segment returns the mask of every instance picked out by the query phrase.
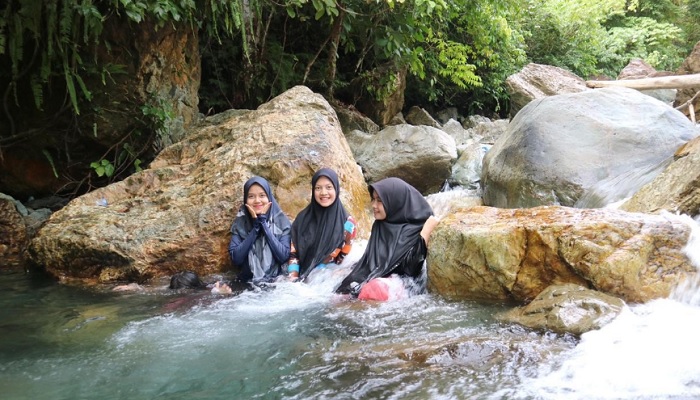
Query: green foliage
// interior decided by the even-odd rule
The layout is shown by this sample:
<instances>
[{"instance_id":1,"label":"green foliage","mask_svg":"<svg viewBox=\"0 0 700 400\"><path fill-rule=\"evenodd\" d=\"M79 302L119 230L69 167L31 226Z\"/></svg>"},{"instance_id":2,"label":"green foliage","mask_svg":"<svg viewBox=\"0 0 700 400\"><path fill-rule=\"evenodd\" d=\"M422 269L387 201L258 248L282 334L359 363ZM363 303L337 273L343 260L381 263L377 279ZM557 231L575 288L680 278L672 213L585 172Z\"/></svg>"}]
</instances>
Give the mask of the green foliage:
<instances>
[{"instance_id":1,"label":"green foliage","mask_svg":"<svg viewBox=\"0 0 700 400\"><path fill-rule=\"evenodd\" d=\"M104 159L90 163L90 167L93 168L98 177L102 177L104 176L108 177L112 177L115 171L114 165L108 160Z\"/></svg>"},{"instance_id":2,"label":"green foliage","mask_svg":"<svg viewBox=\"0 0 700 400\"><path fill-rule=\"evenodd\" d=\"M690 6L699 0L684 1L660 0L609 1L605 0L529 0L528 12L523 22L524 31L527 35L528 57L534 62L553 65L565 68L584 78L601 73L614 77L632 58L641 58L659 70L675 70L692 48L693 41L690 46L682 26L691 26L700 21L688 12Z\"/></svg>"},{"instance_id":3,"label":"green foliage","mask_svg":"<svg viewBox=\"0 0 700 400\"><path fill-rule=\"evenodd\" d=\"M175 116L170 103L159 97L155 97L149 102L142 107L141 110L145 119L145 123L155 135L153 147L156 152L158 152L169 143L168 132L169 123ZM125 146L124 150L132 156L134 156L132 149Z\"/></svg>"},{"instance_id":4,"label":"green foliage","mask_svg":"<svg viewBox=\"0 0 700 400\"><path fill-rule=\"evenodd\" d=\"M506 77L521 68L525 61L525 53L523 49L524 38L518 29L520 0L502 1L466 1L462 0L449 3L440 16L423 17L420 19L430 22L427 38L414 52L420 52L421 66L425 72L416 74L421 80L411 82L411 92L408 98L427 98L433 107L457 106L468 112L507 111L508 95L503 84ZM412 67L413 71L421 71Z\"/></svg>"},{"instance_id":5,"label":"green foliage","mask_svg":"<svg viewBox=\"0 0 700 400\"><path fill-rule=\"evenodd\" d=\"M42 152L48 161L52 168L53 173L56 178L60 177L56 168L55 163L51 154L47 149L42 149Z\"/></svg>"},{"instance_id":6,"label":"green foliage","mask_svg":"<svg viewBox=\"0 0 700 400\"><path fill-rule=\"evenodd\" d=\"M463 89L470 87L477 87L482 85L481 78L475 74L476 66L468 63L468 57L470 50L469 46L464 44L452 41L441 41L436 44L437 58L440 63L442 68L438 72L440 76L449 78L454 84Z\"/></svg>"},{"instance_id":7,"label":"green foliage","mask_svg":"<svg viewBox=\"0 0 700 400\"><path fill-rule=\"evenodd\" d=\"M9 0L4 7L0 19L0 57L7 57L10 67L8 72L0 72L1 81L6 81L19 107L18 91L22 89L22 79L26 78L37 109L42 109L45 89L55 77L63 80L70 105L76 115L80 113L80 105L83 100L89 102L92 95L84 80L87 74L102 69L92 61L84 58L94 47L107 44L99 42L105 21L111 14L124 15L131 21L138 23L149 17L160 27L167 23L175 21L196 21L198 17L195 0L117 0L105 1L81 0Z\"/></svg>"},{"instance_id":8,"label":"green foliage","mask_svg":"<svg viewBox=\"0 0 700 400\"><path fill-rule=\"evenodd\" d=\"M85 1L58 0L48 1L15 0L6 2L0 27L0 55L9 58L10 71L0 75L6 81L17 102L20 79L27 76L31 92L34 96L34 105L41 110L43 102L43 88L53 76L62 76L75 114L80 114L78 96L90 99L91 95L81 76L82 59L79 53L80 46L95 45L102 30L102 14L91 2Z\"/></svg>"},{"instance_id":9,"label":"green foliage","mask_svg":"<svg viewBox=\"0 0 700 400\"><path fill-rule=\"evenodd\" d=\"M528 0L528 6L523 23L523 28L527 35L527 53L532 62L557 66L567 69L584 78L599 73L598 60L608 33L602 23L612 16L623 13L626 7L625 0L574 0L570 1L558 0Z\"/></svg>"},{"instance_id":10,"label":"green foliage","mask_svg":"<svg viewBox=\"0 0 700 400\"><path fill-rule=\"evenodd\" d=\"M364 87L368 92L376 101L381 102L396 91L398 87L399 81L398 77L396 73L379 73L379 71L368 71L361 75L363 82L371 83Z\"/></svg>"},{"instance_id":11,"label":"green foliage","mask_svg":"<svg viewBox=\"0 0 700 400\"><path fill-rule=\"evenodd\" d=\"M469 112L506 114L508 101L504 80L529 61L563 67L585 78L602 72L614 76L632 58L642 58L659 69L674 69L700 37L700 0L343 0L286 0L274 2L257 0L7 0L0 8L0 77L7 102L30 104L41 110L51 92L63 92L74 117L91 106L92 91L102 88L88 87L87 82L109 83L116 74L126 73L124 66L96 63L97 49L109 49L109 44L101 41L103 25L112 17L137 29L147 20L159 28L175 22L186 22L199 33L202 64L200 103L203 112L217 112L229 108L253 108L299 83L326 94L343 96L359 80L369 85L362 88L380 101L396 91L400 72L409 71L406 104L436 107L457 106ZM175 115L168 102L154 98L141 109L146 132L131 132L132 137L110 149L91 169L104 168L102 177L115 177L126 169L140 169L137 135L142 139L154 134L153 147L157 151L167 144L167 130ZM112 166L114 175L107 175L105 160Z\"/></svg>"},{"instance_id":12,"label":"green foliage","mask_svg":"<svg viewBox=\"0 0 700 400\"><path fill-rule=\"evenodd\" d=\"M687 55L682 45L684 37L682 30L673 24L660 22L648 17L628 17L623 20L621 26L609 28L609 35L604 42L604 47L608 52L598 60L605 73L611 76L616 76L623 67L633 58L643 59L658 70L675 70Z\"/></svg>"}]
</instances>

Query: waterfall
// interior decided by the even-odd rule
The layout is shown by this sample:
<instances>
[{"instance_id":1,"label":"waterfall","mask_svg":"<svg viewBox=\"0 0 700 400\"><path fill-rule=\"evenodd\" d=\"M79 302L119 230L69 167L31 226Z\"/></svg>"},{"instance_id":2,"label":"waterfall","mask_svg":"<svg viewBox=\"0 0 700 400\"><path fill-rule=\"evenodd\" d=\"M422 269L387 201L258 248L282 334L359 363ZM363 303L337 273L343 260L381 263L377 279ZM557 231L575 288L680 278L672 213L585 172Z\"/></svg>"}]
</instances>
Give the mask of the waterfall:
<instances>
[{"instance_id":1,"label":"waterfall","mask_svg":"<svg viewBox=\"0 0 700 400\"><path fill-rule=\"evenodd\" d=\"M692 264L700 271L700 226L699 221L694 220L686 215L677 215L666 213L668 218L676 218L691 226L691 233L687 243L683 250ZM680 302L694 306L700 307L700 273L695 276L688 279L682 282L675 288L670 297L671 298Z\"/></svg>"},{"instance_id":2,"label":"waterfall","mask_svg":"<svg viewBox=\"0 0 700 400\"><path fill-rule=\"evenodd\" d=\"M630 399L683 399L700 398L700 364L696 358L700 353L700 279L697 275L680 284L667 299L659 299L643 304L629 304L613 322L598 330L585 333L575 348L560 354L540 367L534 376L524 377L519 388L515 390L504 390L496 393L512 398L525 399ZM681 221L690 225L693 229L684 251L695 267L700 271L700 225L689 216L664 213L667 218Z\"/></svg>"}]
</instances>

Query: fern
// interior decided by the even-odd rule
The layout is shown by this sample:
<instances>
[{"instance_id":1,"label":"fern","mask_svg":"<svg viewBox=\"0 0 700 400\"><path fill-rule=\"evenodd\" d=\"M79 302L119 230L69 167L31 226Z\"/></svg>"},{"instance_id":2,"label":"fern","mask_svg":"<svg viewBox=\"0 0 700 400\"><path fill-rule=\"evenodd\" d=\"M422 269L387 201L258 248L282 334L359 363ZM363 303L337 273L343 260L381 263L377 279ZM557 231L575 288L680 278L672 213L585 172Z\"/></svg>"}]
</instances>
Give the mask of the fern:
<instances>
[{"instance_id":1,"label":"fern","mask_svg":"<svg viewBox=\"0 0 700 400\"><path fill-rule=\"evenodd\" d=\"M59 177L53 158L47 149L43 149L42 152L45 156L49 162L49 163L51 166L55 177L57 178Z\"/></svg>"},{"instance_id":2,"label":"fern","mask_svg":"<svg viewBox=\"0 0 700 400\"><path fill-rule=\"evenodd\" d=\"M36 108L40 111L42 109L43 99L43 83L36 76L32 76L30 80L31 80L31 88Z\"/></svg>"}]
</instances>

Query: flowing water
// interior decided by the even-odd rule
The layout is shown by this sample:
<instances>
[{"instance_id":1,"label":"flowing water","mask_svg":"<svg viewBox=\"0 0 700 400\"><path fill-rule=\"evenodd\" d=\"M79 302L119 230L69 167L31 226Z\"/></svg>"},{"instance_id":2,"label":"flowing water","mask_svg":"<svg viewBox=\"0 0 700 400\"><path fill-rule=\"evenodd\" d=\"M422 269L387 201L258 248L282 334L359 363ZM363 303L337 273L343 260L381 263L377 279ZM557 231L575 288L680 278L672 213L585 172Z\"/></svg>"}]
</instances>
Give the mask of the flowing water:
<instances>
[{"instance_id":1,"label":"flowing water","mask_svg":"<svg viewBox=\"0 0 700 400\"><path fill-rule=\"evenodd\" d=\"M6 399L475 399L700 399L700 306L698 282L688 282L670 298L628 307L616 320L599 330L577 337L539 332L495 321L493 315L511 305L446 300L429 293L383 303L348 301L331 294L343 276L343 268L315 271L309 284L282 283L273 288L250 290L231 296L189 291L168 291L161 282L138 292L116 292L106 288L77 288L53 283L40 275L17 272L0 272L0 397ZM686 248L689 255L700 261L700 240L696 234ZM363 246L359 242L347 262L357 258Z\"/></svg>"}]
</instances>

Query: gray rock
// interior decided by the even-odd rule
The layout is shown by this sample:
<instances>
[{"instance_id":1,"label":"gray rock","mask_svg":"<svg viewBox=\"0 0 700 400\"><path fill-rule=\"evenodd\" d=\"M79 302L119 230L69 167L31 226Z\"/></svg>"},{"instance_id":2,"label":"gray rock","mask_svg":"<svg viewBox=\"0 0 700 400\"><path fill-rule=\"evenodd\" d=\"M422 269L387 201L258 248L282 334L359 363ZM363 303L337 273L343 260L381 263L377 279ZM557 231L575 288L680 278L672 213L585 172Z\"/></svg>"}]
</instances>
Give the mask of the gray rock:
<instances>
[{"instance_id":1,"label":"gray rock","mask_svg":"<svg viewBox=\"0 0 700 400\"><path fill-rule=\"evenodd\" d=\"M528 305L505 312L495 317L500 320L519 324L534 329L547 330L559 333L570 333L576 335L580 335L586 332L599 329L614 320L622 311L625 306L625 302L618 298L574 284L565 284L561 285L551 285L542 292Z\"/></svg>"},{"instance_id":2,"label":"gray rock","mask_svg":"<svg viewBox=\"0 0 700 400\"><path fill-rule=\"evenodd\" d=\"M680 146L699 134L692 123L678 111L661 102L632 89L611 88L547 97L530 102L511 122L505 134L499 138L484 159L481 179L485 205L507 208L552 205L574 206L587 191L596 189L597 183L638 170L647 170L669 159ZM633 193L646 182L631 181L609 188L615 192L606 196L610 202L618 201ZM647 182L654 178L655 174L647 174Z\"/></svg>"}]
</instances>

